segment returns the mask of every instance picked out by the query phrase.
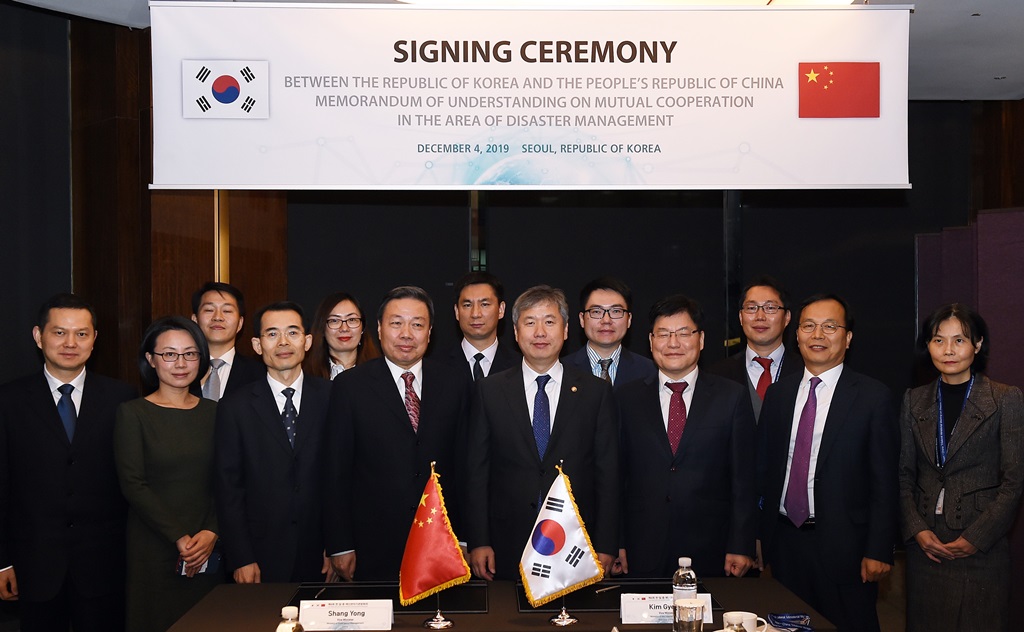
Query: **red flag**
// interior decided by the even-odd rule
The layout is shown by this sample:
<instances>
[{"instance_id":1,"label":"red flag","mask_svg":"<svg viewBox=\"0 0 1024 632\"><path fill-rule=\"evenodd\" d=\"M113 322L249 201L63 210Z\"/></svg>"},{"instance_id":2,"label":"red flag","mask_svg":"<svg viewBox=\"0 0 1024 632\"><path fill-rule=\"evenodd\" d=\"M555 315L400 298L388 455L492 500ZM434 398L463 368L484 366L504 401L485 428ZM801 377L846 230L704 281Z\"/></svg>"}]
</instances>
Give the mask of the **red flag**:
<instances>
[{"instance_id":1,"label":"red flag","mask_svg":"<svg viewBox=\"0 0 1024 632\"><path fill-rule=\"evenodd\" d=\"M434 473L432 464L431 476L424 489L407 541L400 570L399 583L400 601L402 605L409 605L423 598L450 587L467 582L471 574L449 520L445 507L438 474Z\"/></svg>"},{"instance_id":2,"label":"red flag","mask_svg":"<svg viewBox=\"0 0 1024 632\"><path fill-rule=\"evenodd\" d=\"M814 62L810 63L799 63L799 118L878 118L880 114L880 62Z\"/></svg>"}]
</instances>

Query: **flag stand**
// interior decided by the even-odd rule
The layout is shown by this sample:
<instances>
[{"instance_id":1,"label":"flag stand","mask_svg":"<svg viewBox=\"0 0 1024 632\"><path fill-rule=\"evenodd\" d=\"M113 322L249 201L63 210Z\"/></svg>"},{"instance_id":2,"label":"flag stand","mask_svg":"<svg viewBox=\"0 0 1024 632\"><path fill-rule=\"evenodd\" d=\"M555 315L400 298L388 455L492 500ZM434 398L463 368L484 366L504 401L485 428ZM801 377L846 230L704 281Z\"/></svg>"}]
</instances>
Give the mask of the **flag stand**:
<instances>
[{"instance_id":1,"label":"flag stand","mask_svg":"<svg viewBox=\"0 0 1024 632\"><path fill-rule=\"evenodd\" d=\"M549 620L550 624L557 627L564 627L576 624L579 620L568 613L565 606L565 601L563 596L562 600L563 604L560 613L552 616Z\"/></svg>"},{"instance_id":2,"label":"flag stand","mask_svg":"<svg viewBox=\"0 0 1024 632\"><path fill-rule=\"evenodd\" d=\"M440 593L437 594L438 606L435 616L424 621L423 627L427 629L437 630L448 629L454 627L454 622L446 618L440 610Z\"/></svg>"}]
</instances>

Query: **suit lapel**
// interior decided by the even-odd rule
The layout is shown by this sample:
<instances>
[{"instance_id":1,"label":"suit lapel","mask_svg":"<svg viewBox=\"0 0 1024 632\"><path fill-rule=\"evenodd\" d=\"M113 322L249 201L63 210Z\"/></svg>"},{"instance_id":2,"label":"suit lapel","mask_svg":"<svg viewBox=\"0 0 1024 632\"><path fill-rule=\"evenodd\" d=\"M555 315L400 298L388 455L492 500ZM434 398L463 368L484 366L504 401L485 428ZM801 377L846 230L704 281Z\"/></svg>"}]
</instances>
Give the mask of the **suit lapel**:
<instances>
[{"instance_id":1,"label":"suit lapel","mask_svg":"<svg viewBox=\"0 0 1024 632\"><path fill-rule=\"evenodd\" d=\"M937 380L926 390L926 395L911 402L911 414L915 421L912 427L916 439L922 451L930 464L937 467L935 449L935 443L937 435L937 428L938 410L936 397Z\"/></svg>"},{"instance_id":2,"label":"suit lapel","mask_svg":"<svg viewBox=\"0 0 1024 632\"><path fill-rule=\"evenodd\" d=\"M844 368L838 381L830 403L823 431L817 459L818 464L825 462L841 431L843 426L849 418L848 413L856 400L858 388L856 378L848 368ZM820 465L815 467L820 471Z\"/></svg>"},{"instance_id":3,"label":"suit lapel","mask_svg":"<svg viewBox=\"0 0 1024 632\"><path fill-rule=\"evenodd\" d=\"M770 430L775 443L768 446L770 455L775 457L776 473L780 481L784 480L788 461L789 447L789 442L792 435L797 397L801 383L798 378L789 385L782 385L774 388L784 389L777 392L781 398L779 409L780 413L779 428Z\"/></svg>"},{"instance_id":4,"label":"suit lapel","mask_svg":"<svg viewBox=\"0 0 1024 632\"><path fill-rule=\"evenodd\" d=\"M501 380L501 388L504 393L507 409L511 412L512 424L524 442L529 448L529 452L539 465L540 460L536 447L536 442L533 434L532 421L527 404L523 373L521 366L502 373L496 378Z\"/></svg>"},{"instance_id":5,"label":"suit lapel","mask_svg":"<svg viewBox=\"0 0 1024 632\"><path fill-rule=\"evenodd\" d=\"M643 380L644 387L641 404L632 416L642 426L636 430L649 435L654 438L654 443L664 459L671 462L683 454L681 449L673 456L661 407L661 385L655 377L648 377ZM681 439L680 446L684 445Z\"/></svg>"},{"instance_id":6,"label":"suit lapel","mask_svg":"<svg viewBox=\"0 0 1024 632\"><path fill-rule=\"evenodd\" d=\"M569 427L576 418L576 411L581 393L581 389L585 387L574 373L565 370L563 365L563 379L559 389L559 398L553 421L552 430L546 456L552 454L554 449L566 434L577 439L577 434ZM531 435L532 433L532 419L531 421Z\"/></svg>"},{"instance_id":7,"label":"suit lapel","mask_svg":"<svg viewBox=\"0 0 1024 632\"><path fill-rule=\"evenodd\" d=\"M384 403L389 414L389 420L381 422L395 424L409 433L413 432L410 420L406 410L403 397L398 394L397 385L393 378L387 362L382 358L373 368L374 373L371 387L380 401ZM421 392L425 393L426 389L422 387ZM421 418L422 416L422 399L421 401Z\"/></svg>"},{"instance_id":8,"label":"suit lapel","mask_svg":"<svg viewBox=\"0 0 1024 632\"><path fill-rule=\"evenodd\" d=\"M275 443L284 450L291 453L293 448L289 443L275 396L266 380L260 380L253 384L253 395L251 402L254 411L260 422L274 439Z\"/></svg>"},{"instance_id":9,"label":"suit lapel","mask_svg":"<svg viewBox=\"0 0 1024 632\"><path fill-rule=\"evenodd\" d=\"M37 379L33 381L29 392L25 394L27 402L35 412L30 419L37 420L32 422L42 424L46 431L51 433L65 445L70 447L70 443L57 410L53 396L45 376L41 369ZM83 415L88 415L89 409L85 407L90 400L85 397L89 391L87 387L83 392L83 400L82 409L79 413L79 420Z\"/></svg>"},{"instance_id":10,"label":"suit lapel","mask_svg":"<svg viewBox=\"0 0 1024 632\"><path fill-rule=\"evenodd\" d=\"M978 376L953 431L947 453L947 462L952 458L956 451L960 449L971 435L984 421L995 413L997 408L995 400L992 394L991 382L984 376Z\"/></svg>"},{"instance_id":11,"label":"suit lapel","mask_svg":"<svg viewBox=\"0 0 1024 632\"><path fill-rule=\"evenodd\" d=\"M690 406L687 412L684 429L675 458L680 459L692 439L694 428L699 428L706 418L706 414L711 405L713 397L713 385L709 384L707 377L699 375L694 385Z\"/></svg>"},{"instance_id":12,"label":"suit lapel","mask_svg":"<svg viewBox=\"0 0 1024 632\"><path fill-rule=\"evenodd\" d=\"M325 413L323 404L326 399L320 396L321 391L319 382L306 375L303 379L303 395L297 423L296 443L293 450L298 453L306 444L310 435L318 434L313 426L317 424L318 420L322 419Z\"/></svg>"}]
</instances>

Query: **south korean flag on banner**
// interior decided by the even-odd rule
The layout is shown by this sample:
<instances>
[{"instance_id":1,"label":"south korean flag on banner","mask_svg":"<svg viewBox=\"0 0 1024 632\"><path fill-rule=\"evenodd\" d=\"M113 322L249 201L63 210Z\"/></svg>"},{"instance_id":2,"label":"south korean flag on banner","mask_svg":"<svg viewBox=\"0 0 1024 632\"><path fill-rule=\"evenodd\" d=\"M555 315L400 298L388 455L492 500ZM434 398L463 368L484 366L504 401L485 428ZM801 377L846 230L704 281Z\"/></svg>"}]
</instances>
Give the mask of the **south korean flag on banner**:
<instances>
[{"instance_id":1,"label":"south korean flag on banner","mask_svg":"<svg viewBox=\"0 0 1024 632\"><path fill-rule=\"evenodd\" d=\"M269 119L269 61L217 60L182 60L182 106L183 118L228 119Z\"/></svg>"},{"instance_id":2,"label":"south korean flag on banner","mask_svg":"<svg viewBox=\"0 0 1024 632\"><path fill-rule=\"evenodd\" d=\"M538 515L530 540L526 545L520 562L520 573L524 584L526 596L533 607L537 607L578 589L600 581L604 573L572 495L570 481L559 466L555 466L560 472L551 486Z\"/></svg>"}]
</instances>

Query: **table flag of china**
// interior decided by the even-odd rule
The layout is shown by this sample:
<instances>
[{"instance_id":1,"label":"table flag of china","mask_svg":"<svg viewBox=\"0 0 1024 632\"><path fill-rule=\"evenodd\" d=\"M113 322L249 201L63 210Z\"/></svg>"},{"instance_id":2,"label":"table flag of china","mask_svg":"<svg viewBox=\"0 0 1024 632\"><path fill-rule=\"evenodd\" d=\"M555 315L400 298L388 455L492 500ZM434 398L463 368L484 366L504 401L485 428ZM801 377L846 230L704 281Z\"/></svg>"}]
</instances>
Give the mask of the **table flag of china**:
<instances>
[{"instance_id":1,"label":"table flag of china","mask_svg":"<svg viewBox=\"0 0 1024 632\"><path fill-rule=\"evenodd\" d=\"M799 90L799 118L880 118L880 62L804 62L799 64L798 76Z\"/></svg>"},{"instance_id":2,"label":"table flag of china","mask_svg":"<svg viewBox=\"0 0 1024 632\"><path fill-rule=\"evenodd\" d=\"M430 477L425 487L410 530L402 560L399 579L400 602L404 606L453 586L467 582L471 574L449 521L439 481L440 476L435 471L432 463Z\"/></svg>"}]
</instances>

